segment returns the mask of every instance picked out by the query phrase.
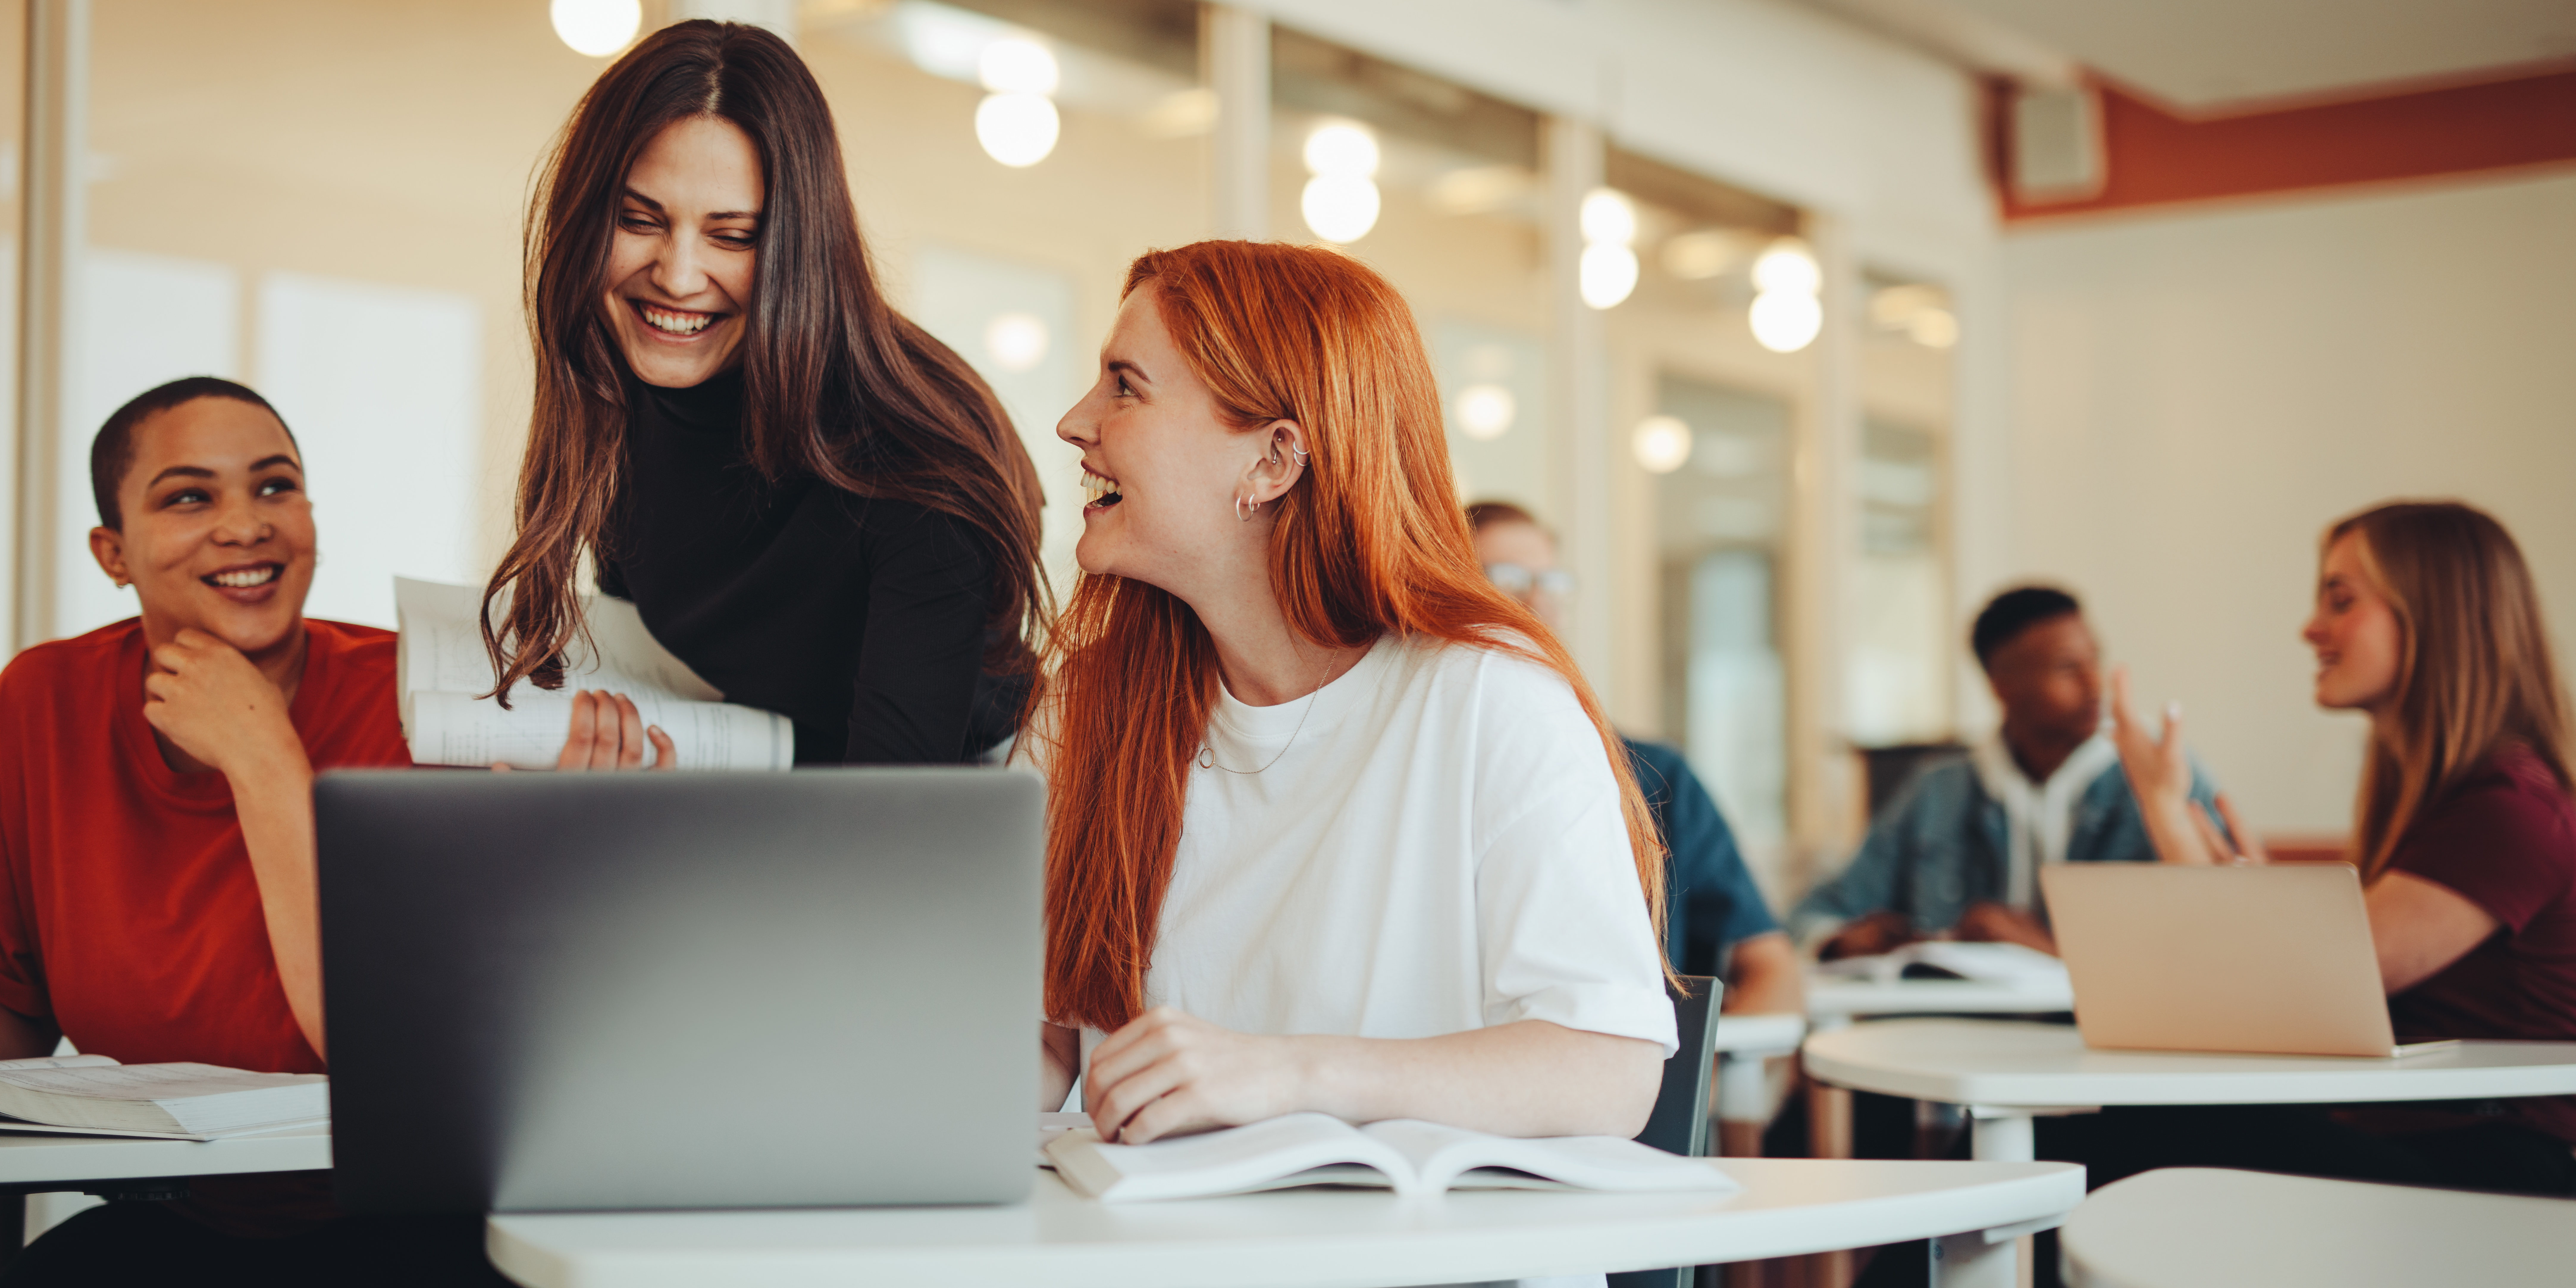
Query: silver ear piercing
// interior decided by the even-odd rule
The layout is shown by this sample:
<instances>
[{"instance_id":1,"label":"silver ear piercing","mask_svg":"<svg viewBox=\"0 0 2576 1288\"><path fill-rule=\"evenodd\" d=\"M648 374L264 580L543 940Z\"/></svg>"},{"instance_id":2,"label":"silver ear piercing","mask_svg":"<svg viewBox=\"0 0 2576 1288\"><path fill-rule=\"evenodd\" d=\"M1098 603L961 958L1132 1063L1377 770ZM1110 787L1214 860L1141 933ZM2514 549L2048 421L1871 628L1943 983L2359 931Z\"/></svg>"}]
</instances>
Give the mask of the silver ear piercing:
<instances>
[{"instance_id":1,"label":"silver ear piercing","mask_svg":"<svg viewBox=\"0 0 2576 1288\"><path fill-rule=\"evenodd\" d=\"M1249 521L1257 511L1261 502L1256 500L1247 503L1243 497L1237 496L1234 502L1238 520Z\"/></svg>"}]
</instances>

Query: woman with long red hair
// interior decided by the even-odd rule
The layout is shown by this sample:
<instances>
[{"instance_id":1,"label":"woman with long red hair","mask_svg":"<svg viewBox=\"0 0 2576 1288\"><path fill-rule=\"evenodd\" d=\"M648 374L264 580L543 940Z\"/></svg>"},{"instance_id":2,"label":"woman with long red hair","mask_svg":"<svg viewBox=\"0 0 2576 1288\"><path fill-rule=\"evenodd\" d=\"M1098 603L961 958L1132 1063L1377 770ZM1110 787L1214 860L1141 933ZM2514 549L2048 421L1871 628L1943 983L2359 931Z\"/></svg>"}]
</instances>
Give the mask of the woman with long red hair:
<instances>
[{"instance_id":1,"label":"woman with long red hair","mask_svg":"<svg viewBox=\"0 0 2576 1288\"><path fill-rule=\"evenodd\" d=\"M1357 1121L1413 1117L1512 1135L1635 1134L1647 1119L1675 1035L1652 910L1661 906L1661 848L1614 737L1562 645L1481 573L1451 477L1436 386L1409 308L1383 278L1334 251L1277 244L1205 242L1137 259L1094 386L1057 429L1081 450L1088 489L1080 568L1028 743L1049 772L1047 1045L1051 1109L1083 1072L1087 1105L1104 1137L1132 1143L1310 1109Z\"/></svg>"}]
</instances>

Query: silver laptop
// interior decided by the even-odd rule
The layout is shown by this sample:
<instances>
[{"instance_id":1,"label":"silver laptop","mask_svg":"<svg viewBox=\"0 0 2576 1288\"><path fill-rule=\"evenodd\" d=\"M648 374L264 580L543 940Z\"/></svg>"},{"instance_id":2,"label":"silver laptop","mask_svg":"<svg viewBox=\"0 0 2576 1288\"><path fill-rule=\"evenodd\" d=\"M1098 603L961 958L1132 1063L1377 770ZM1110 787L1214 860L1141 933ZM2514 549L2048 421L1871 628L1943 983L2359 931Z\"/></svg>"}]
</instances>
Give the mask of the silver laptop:
<instances>
[{"instance_id":1,"label":"silver laptop","mask_svg":"<svg viewBox=\"0 0 2576 1288\"><path fill-rule=\"evenodd\" d=\"M2399 1045L2394 1039L2357 872L2343 864L2205 867L2118 863L2053 864L2040 874L2049 914L2074 989L2077 1022L2088 1047L2390 1057L2454 1046L2452 1042Z\"/></svg>"},{"instance_id":2,"label":"silver laptop","mask_svg":"<svg viewBox=\"0 0 2576 1288\"><path fill-rule=\"evenodd\" d=\"M383 771L326 774L315 787L338 1201L350 1211L522 1211L995 1203L1026 1198L1039 1059L1042 783L1024 770L915 768L751 773L568 774Z\"/></svg>"}]
</instances>

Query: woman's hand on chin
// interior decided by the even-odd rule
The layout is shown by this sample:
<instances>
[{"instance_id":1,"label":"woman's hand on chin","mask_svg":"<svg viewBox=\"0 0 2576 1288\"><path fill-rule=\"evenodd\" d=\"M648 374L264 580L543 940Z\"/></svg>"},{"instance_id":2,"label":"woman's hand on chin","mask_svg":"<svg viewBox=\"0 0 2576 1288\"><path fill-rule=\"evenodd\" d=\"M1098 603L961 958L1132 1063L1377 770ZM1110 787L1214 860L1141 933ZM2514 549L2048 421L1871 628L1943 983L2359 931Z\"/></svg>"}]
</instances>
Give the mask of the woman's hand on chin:
<instances>
[{"instance_id":1,"label":"woman's hand on chin","mask_svg":"<svg viewBox=\"0 0 2576 1288\"><path fill-rule=\"evenodd\" d=\"M1105 1140L1139 1145L1167 1137L1260 1121L1302 1108L1302 1077L1292 1038L1249 1035L1228 1030L1168 1006L1146 1012L1104 1040L1093 1052L1088 1068L1086 1099L1093 1122Z\"/></svg>"},{"instance_id":2,"label":"woman's hand on chin","mask_svg":"<svg viewBox=\"0 0 2576 1288\"><path fill-rule=\"evenodd\" d=\"M155 669L145 677L145 717L155 730L183 755L230 778L264 769L301 768L306 764L301 742L290 721L285 694L238 649L211 634L189 627L150 652Z\"/></svg>"}]
</instances>

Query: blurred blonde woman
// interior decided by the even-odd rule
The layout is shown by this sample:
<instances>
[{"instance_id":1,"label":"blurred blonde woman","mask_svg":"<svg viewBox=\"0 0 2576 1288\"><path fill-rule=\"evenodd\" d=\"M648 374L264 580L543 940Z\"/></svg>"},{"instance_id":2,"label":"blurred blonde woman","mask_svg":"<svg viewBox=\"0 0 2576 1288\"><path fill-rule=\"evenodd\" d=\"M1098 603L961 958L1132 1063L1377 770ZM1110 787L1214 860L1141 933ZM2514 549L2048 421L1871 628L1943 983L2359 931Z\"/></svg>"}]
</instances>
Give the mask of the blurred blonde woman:
<instances>
[{"instance_id":1,"label":"blurred blonde woman","mask_svg":"<svg viewBox=\"0 0 2576 1288\"><path fill-rule=\"evenodd\" d=\"M2355 861L2366 884L2368 914L2393 1021L2401 1038L2576 1040L2576 808L2569 765L2569 717L2534 584L2514 539L2486 513L2452 502L2401 502L2378 506L2335 523L2324 535L2314 611L2303 634L2318 659L2314 697L2321 707L2367 713L2371 737L2356 807ZM2157 1132L2103 1131L2087 1156L2097 1185L2147 1167L2191 1162L2499 1190L2576 1194L2576 1097L2556 1096L2452 1107L2330 1111L2284 1107L2104 1114L2102 1126L2153 1116L2166 1122ZM2155 737L2131 711L2123 676L2114 681L2119 750L2163 861L2208 864L2238 857L2183 795L2189 783L2175 717Z\"/></svg>"}]
</instances>

